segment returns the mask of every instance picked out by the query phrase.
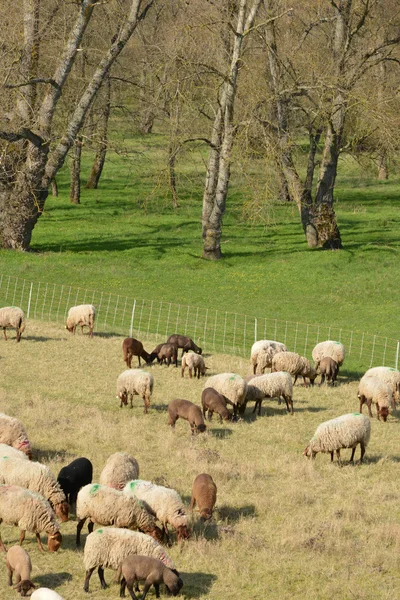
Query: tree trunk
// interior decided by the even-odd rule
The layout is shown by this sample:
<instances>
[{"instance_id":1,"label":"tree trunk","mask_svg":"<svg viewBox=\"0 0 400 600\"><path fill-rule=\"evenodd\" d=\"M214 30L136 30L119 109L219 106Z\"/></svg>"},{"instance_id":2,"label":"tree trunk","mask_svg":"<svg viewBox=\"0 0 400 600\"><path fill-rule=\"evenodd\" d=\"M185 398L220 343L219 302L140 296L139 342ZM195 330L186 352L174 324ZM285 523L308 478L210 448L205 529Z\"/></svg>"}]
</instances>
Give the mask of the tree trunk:
<instances>
[{"instance_id":1,"label":"tree trunk","mask_svg":"<svg viewBox=\"0 0 400 600\"><path fill-rule=\"evenodd\" d=\"M104 89L104 104L98 129L99 136L100 140L94 161L85 187L89 189L97 189L98 185L103 169L106 157L108 146L108 126L111 109L111 94L110 77L108 74L103 85Z\"/></svg>"},{"instance_id":2,"label":"tree trunk","mask_svg":"<svg viewBox=\"0 0 400 600\"><path fill-rule=\"evenodd\" d=\"M70 202L74 204L80 204L80 197L81 181L80 177L81 171L82 136L78 136L75 141L73 149L73 153L71 162L70 181Z\"/></svg>"}]
</instances>

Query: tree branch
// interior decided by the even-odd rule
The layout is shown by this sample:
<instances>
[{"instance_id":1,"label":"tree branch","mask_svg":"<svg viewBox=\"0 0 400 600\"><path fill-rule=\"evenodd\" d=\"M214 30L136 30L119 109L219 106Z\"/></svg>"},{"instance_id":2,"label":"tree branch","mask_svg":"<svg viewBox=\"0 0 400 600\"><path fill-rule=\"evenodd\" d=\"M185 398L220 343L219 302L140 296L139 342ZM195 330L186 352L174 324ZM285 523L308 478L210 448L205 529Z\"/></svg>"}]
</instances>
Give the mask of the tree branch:
<instances>
[{"instance_id":1,"label":"tree branch","mask_svg":"<svg viewBox=\"0 0 400 600\"><path fill-rule=\"evenodd\" d=\"M56 88L58 89L59 85L54 79L50 78L33 78L35 79L30 79L29 81L16 84L4 84L3 87L7 89L13 89L31 85L34 85L39 83L50 84Z\"/></svg>"},{"instance_id":2,"label":"tree branch","mask_svg":"<svg viewBox=\"0 0 400 600\"><path fill-rule=\"evenodd\" d=\"M10 142L14 142L23 140L27 140L37 147L41 147L44 143L44 139L27 128L23 128L17 132L10 132L0 131L0 138Z\"/></svg>"}]
</instances>

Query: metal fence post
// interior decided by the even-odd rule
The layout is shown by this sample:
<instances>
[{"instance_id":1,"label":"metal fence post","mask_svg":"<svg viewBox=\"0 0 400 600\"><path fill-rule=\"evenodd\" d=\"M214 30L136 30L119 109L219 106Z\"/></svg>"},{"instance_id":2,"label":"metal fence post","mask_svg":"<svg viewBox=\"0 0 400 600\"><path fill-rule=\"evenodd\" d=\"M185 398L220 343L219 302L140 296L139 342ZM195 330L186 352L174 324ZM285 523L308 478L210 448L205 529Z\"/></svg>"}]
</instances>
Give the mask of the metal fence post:
<instances>
[{"instance_id":1,"label":"metal fence post","mask_svg":"<svg viewBox=\"0 0 400 600\"><path fill-rule=\"evenodd\" d=\"M130 332L129 336L132 337L133 337L133 325L135 312L136 304L136 298L134 301L131 318L130 328Z\"/></svg>"},{"instance_id":2,"label":"metal fence post","mask_svg":"<svg viewBox=\"0 0 400 600\"><path fill-rule=\"evenodd\" d=\"M33 283L31 283L30 288L28 303L27 316L28 319L30 315L31 298L32 298Z\"/></svg>"},{"instance_id":3,"label":"metal fence post","mask_svg":"<svg viewBox=\"0 0 400 600\"><path fill-rule=\"evenodd\" d=\"M256 343L257 339L257 327L258 323L257 322L257 318L255 318L255 323L254 336L254 340Z\"/></svg>"},{"instance_id":4,"label":"metal fence post","mask_svg":"<svg viewBox=\"0 0 400 600\"><path fill-rule=\"evenodd\" d=\"M398 368L399 355L400 345L400 341L398 341L397 344L396 354L395 367L396 371Z\"/></svg>"}]
</instances>

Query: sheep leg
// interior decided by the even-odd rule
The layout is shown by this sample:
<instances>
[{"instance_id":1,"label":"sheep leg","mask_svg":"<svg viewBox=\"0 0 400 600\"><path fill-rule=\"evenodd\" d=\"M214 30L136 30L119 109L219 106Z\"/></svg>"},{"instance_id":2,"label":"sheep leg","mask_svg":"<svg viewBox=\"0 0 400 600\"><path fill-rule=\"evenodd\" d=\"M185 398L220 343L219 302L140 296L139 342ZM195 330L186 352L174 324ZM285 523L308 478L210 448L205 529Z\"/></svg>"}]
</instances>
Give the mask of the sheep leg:
<instances>
[{"instance_id":1,"label":"sheep leg","mask_svg":"<svg viewBox=\"0 0 400 600\"><path fill-rule=\"evenodd\" d=\"M261 411L262 399L261 399L257 401L258 403L258 416L262 415L261 414Z\"/></svg>"},{"instance_id":2,"label":"sheep leg","mask_svg":"<svg viewBox=\"0 0 400 600\"><path fill-rule=\"evenodd\" d=\"M86 518L84 518L79 521L77 525L76 542L76 546L79 547L80 545L80 537L81 531L86 520Z\"/></svg>"},{"instance_id":3,"label":"sheep leg","mask_svg":"<svg viewBox=\"0 0 400 600\"><path fill-rule=\"evenodd\" d=\"M196 500L194 496L192 496L190 506L190 511L193 511L194 508L196 503Z\"/></svg>"},{"instance_id":4,"label":"sheep leg","mask_svg":"<svg viewBox=\"0 0 400 600\"><path fill-rule=\"evenodd\" d=\"M336 452L338 464L341 468L342 465L340 455L340 449L337 449Z\"/></svg>"},{"instance_id":5,"label":"sheep leg","mask_svg":"<svg viewBox=\"0 0 400 600\"><path fill-rule=\"evenodd\" d=\"M121 579L120 590L120 597L123 598L125 597L125 595L126 581L124 577Z\"/></svg>"},{"instance_id":6,"label":"sheep leg","mask_svg":"<svg viewBox=\"0 0 400 600\"><path fill-rule=\"evenodd\" d=\"M6 330L6 329L4 326L3 331L5 341L7 341Z\"/></svg>"},{"instance_id":7,"label":"sheep leg","mask_svg":"<svg viewBox=\"0 0 400 600\"><path fill-rule=\"evenodd\" d=\"M93 573L95 569L95 567L93 567L86 571L84 585L84 590L85 592L89 592L89 583L91 576Z\"/></svg>"},{"instance_id":8,"label":"sheep leg","mask_svg":"<svg viewBox=\"0 0 400 600\"><path fill-rule=\"evenodd\" d=\"M7 550L1 538L1 535L0 538L0 547L3 552L7 552Z\"/></svg>"},{"instance_id":9,"label":"sheep leg","mask_svg":"<svg viewBox=\"0 0 400 600\"><path fill-rule=\"evenodd\" d=\"M367 400L367 405L370 419L371 418L373 417L371 408L371 404L372 404L371 400Z\"/></svg>"},{"instance_id":10,"label":"sheep leg","mask_svg":"<svg viewBox=\"0 0 400 600\"><path fill-rule=\"evenodd\" d=\"M130 581L126 586L132 599L133 600L138 600L136 595L135 594L133 590L133 581ZM122 587L122 582L121 584L121 589Z\"/></svg>"},{"instance_id":11,"label":"sheep leg","mask_svg":"<svg viewBox=\"0 0 400 600\"><path fill-rule=\"evenodd\" d=\"M365 445L363 441L360 442L361 453L360 460L359 459L359 463L360 465L363 461L363 459L365 452ZM354 450L355 452L355 449Z\"/></svg>"},{"instance_id":12,"label":"sheep leg","mask_svg":"<svg viewBox=\"0 0 400 600\"><path fill-rule=\"evenodd\" d=\"M321 375L321 379L320 386L324 384L325 380L325 375L323 372Z\"/></svg>"},{"instance_id":13,"label":"sheep leg","mask_svg":"<svg viewBox=\"0 0 400 600\"><path fill-rule=\"evenodd\" d=\"M44 549L41 541L40 534L38 533L36 533L36 537L38 544L39 550L42 552L44 552ZM25 537L25 532L23 532L24 534Z\"/></svg>"},{"instance_id":14,"label":"sheep leg","mask_svg":"<svg viewBox=\"0 0 400 600\"><path fill-rule=\"evenodd\" d=\"M106 589L107 585L104 578L104 571L103 567L99 566L98 569L98 574L100 581L100 582L102 589Z\"/></svg>"},{"instance_id":15,"label":"sheep leg","mask_svg":"<svg viewBox=\"0 0 400 600\"><path fill-rule=\"evenodd\" d=\"M331 458L331 462L333 462L334 453L332 450L330 453Z\"/></svg>"},{"instance_id":16,"label":"sheep leg","mask_svg":"<svg viewBox=\"0 0 400 600\"><path fill-rule=\"evenodd\" d=\"M189 378L192 379L192 369L193 368L189 367Z\"/></svg>"},{"instance_id":17,"label":"sheep leg","mask_svg":"<svg viewBox=\"0 0 400 600\"><path fill-rule=\"evenodd\" d=\"M293 386L295 385L298 377L298 375L296 374L294 379Z\"/></svg>"},{"instance_id":18,"label":"sheep leg","mask_svg":"<svg viewBox=\"0 0 400 600\"><path fill-rule=\"evenodd\" d=\"M355 445L352 449L352 451L350 459L350 463L353 463L354 459L355 452L356 448L356 447Z\"/></svg>"},{"instance_id":19,"label":"sheep leg","mask_svg":"<svg viewBox=\"0 0 400 600\"><path fill-rule=\"evenodd\" d=\"M13 582L12 583L13 572L7 561L7 563L8 577L8 585L11 586L12 586Z\"/></svg>"},{"instance_id":20,"label":"sheep leg","mask_svg":"<svg viewBox=\"0 0 400 600\"><path fill-rule=\"evenodd\" d=\"M213 412L213 411L209 409L208 412L208 420L210 421L212 420Z\"/></svg>"},{"instance_id":21,"label":"sheep leg","mask_svg":"<svg viewBox=\"0 0 400 600\"><path fill-rule=\"evenodd\" d=\"M181 376L184 377L185 366L182 366L181 372ZM177 367L177 362L176 365Z\"/></svg>"},{"instance_id":22,"label":"sheep leg","mask_svg":"<svg viewBox=\"0 0 400 600\"><path fill-rule=\"evenodd\" d=\"M377 419L380 420L380 410L379 405L380 404L376 403Z\"/></svg>"},{"instance_id":23,"label":"sheep leg","mask_svg":"<svg viewBox=\"0 0 400 600\"><path fill-rule=\"evenodd\" d=\"M88 524L88 532L89 534L93 532L94 526L94 522L90 520Z\"/></svg>"}]
</instances>

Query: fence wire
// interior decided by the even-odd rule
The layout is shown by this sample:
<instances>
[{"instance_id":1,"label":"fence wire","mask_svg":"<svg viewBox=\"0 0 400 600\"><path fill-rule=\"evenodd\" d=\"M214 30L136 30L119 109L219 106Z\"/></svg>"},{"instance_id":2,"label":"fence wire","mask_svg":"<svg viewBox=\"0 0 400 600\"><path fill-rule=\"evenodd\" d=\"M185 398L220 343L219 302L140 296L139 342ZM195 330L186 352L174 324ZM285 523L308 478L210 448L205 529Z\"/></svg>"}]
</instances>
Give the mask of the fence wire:
<instances>
[{"instance_id":1,"label":"fence wire","mask_svg":"<svg viewBox=\"0 0 400 600\"><path fill-rule=\"evenodd\" d=\"M213 351L248 357L254 340L269 339L283 342L290 350L310 358L313 347L319 342L330 339L343 343L346 349L346 363L349 358L352 367L361 371L376 365L398 368L400 343L396 339L340 328L333 325L308 324L265 317L257 317L213 309L183 305L170 302L129 298L125 296L64 285L30 281L0 274L0 305L20 306L24 311L27 319L65 323L69 308L74 305L90 303L96 307L96 319L95 330L134 337L155 336L159 342L166 340L169 335L177 333L189 336L207 352Z\"/></svg>"}]
</instances>

